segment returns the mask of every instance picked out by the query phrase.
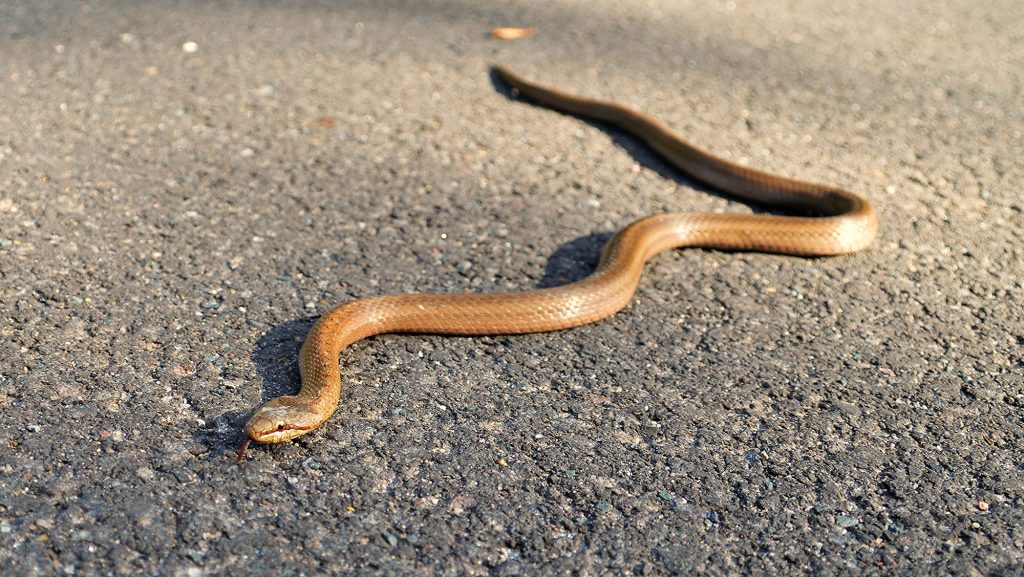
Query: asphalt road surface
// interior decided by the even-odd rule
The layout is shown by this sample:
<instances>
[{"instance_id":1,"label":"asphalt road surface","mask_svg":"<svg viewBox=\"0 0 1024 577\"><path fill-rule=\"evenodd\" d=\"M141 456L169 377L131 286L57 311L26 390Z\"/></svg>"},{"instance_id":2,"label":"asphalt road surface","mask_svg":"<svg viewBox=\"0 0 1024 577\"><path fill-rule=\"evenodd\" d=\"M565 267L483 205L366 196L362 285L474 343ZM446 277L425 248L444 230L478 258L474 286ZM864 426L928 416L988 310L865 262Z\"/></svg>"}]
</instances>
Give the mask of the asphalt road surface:
<instances>
[{"instance_id":1,"label":"asphalt road surface","mask_svg":"<svg viewBox=\"0 0 1024 577\"><path fill-rule=\"evenodd\" d=\"M1024 13L1018 0L886 1L518 1L210 2L0 1L0 572L4 575L834 575L1017 575L1024 571L1024 200L1022 196ZM512 99L488 71L498 61L527 77L571 91L639 106L724 157L763 169L855 190L876 204L882 224L877 242L864 254L819 259L696 250L669 252L651 262L632 305L609 320L571 331L518 337L456 338L392 335L369 339L344 352L342 407L322 428L290 444L251 449L246 465L233 464L242 424L263 400L298 389L297 348L317 314L354 297L406 291L465 292L546 287L586 276L611 232L638 217L665 210L758 210L698 186L622 133ZM491 26L535 26L536 35L513 42L489 38Z\"/></svg>"}]
</instances>

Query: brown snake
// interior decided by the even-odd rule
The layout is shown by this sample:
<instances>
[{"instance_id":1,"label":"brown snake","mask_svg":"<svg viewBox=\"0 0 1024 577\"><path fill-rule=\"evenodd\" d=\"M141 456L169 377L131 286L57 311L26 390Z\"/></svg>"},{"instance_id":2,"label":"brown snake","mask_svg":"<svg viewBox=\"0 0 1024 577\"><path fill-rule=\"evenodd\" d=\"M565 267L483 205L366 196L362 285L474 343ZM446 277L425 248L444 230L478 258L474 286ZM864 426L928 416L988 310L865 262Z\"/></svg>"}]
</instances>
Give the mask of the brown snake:
<instances>
[{"instance_id":1,"label":"brown snake","mask_svg":"<svg viewBox=\"0 0 1024 577\"><path fill-rule=\"evenodd\" d=\"M564 286L517 292L461 294L401 294L363 298L340 305L321 317L309 333L300 351L301 389L297 395L274 398L255 411L245 428L247 439L238 454L241 461L250 441L277 443L303 435L322 424L337 408L341 391L339 353L355 341L381 333L425 333L459 335L487 335L533 333L570 328L608 317L627 305L635 292L645 262L657 253L673 247L696 247L816 256L843 254L865 249L874 239L878 225L871 204L856 194L832 187L786 178L740 166L695 147L658 120L642 112L621 105L570 95L529 82L498 66L497 74L518 93L552 109L610 124L640 138L682 171L721 191L762 204L820 216L788 216L686 212L657 214L643 218L621 229L606 245L596 270L588 277Z\"/></svg>"}]
</instances>

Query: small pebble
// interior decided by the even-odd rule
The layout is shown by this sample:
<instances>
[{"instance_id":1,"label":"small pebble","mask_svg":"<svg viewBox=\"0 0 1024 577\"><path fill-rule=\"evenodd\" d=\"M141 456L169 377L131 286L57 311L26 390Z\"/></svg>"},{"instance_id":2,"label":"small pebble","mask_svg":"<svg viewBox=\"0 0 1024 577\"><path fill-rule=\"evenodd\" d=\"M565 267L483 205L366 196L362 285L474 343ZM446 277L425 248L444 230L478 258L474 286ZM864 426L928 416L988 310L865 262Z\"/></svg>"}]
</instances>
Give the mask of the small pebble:
<instances>
[{"instance_id":1,"label":"small pebble","mask_svg":"<svg viewBox=\"0 0 1024 577\"><path fill-rule=\"evenodd\" d=\"M198 49L198 43L191 41L187 41L182 46L182 50L187 53L195 53Z\"/></svg>"},{"instance_id":2,"label":"small pebble","mask_svg":"<svg viewBox=\"0 0 1024 577\"><path fill-rule=\"evenodd\" d=\"M990 507L988 503L984 501L980 500L979 499L977 506L978 509L982 511L988 511Z\"/></svg>"},{"instance_id":3,"label":"small pebble","mask_svg":"<svg viewBox=\"0 0 1024 577\"><path fill-rule=\"evenodd\" d=\"M29 432L36 433L37 433L41 430L41 426L37 424L30 424L26 426L26 428Z\"/></svg>"},{"instance_id":4,"label":"small pebble","mask_svg":"<svg viewBox=\"0 0 1024 577\"><path fill-rule=\"evenodd\" d=\"M835 523L839 526L844 528L848 528L859 524L859 520L853 517L848 516L844 515L837 515Z\"/></svg>"}]
</instances>

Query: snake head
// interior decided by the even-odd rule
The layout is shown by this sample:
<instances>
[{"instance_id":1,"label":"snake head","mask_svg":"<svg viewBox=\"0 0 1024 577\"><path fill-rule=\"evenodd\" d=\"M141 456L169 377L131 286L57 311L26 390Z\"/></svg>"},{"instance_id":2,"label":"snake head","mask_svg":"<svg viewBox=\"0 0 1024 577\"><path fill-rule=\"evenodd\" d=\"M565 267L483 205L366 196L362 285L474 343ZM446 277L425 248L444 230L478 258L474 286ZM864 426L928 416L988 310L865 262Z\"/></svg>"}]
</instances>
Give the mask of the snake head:
<instances>
[{"instance_id":1,"label":"snake head","mask_svg":"<svg viewBox=\"0 0 1024 577\"><path fill-rule=\"evenodd\" d=\"M295 397L280 397L271 400L255 411L245 426L245 434L251 439L261 443L277 443L287 441L302 435L316 427L322 422L321 418L306 406L297 402Z\"/></svg>"}]
</instances>

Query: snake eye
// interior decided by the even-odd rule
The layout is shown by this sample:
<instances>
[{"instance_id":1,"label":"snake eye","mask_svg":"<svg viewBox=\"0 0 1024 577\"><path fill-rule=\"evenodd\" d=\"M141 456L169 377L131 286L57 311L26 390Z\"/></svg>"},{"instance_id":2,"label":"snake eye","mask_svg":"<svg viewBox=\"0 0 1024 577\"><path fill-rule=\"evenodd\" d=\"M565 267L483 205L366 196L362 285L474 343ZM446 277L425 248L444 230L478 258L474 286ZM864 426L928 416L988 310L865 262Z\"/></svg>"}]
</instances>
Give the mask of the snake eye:
<instances>
[{"instance_id":1,"label":"snake eye","mask_svg":"<svg viewBox=\"0 0 1024 577\"><path fill-rule=\"evenodd\" d=\"M285 426L283 422L282 423L278 423L276 429L277 431L281 431L284 430Z\"/></svg>"}]
</instances>

